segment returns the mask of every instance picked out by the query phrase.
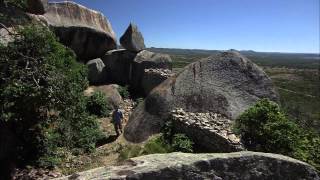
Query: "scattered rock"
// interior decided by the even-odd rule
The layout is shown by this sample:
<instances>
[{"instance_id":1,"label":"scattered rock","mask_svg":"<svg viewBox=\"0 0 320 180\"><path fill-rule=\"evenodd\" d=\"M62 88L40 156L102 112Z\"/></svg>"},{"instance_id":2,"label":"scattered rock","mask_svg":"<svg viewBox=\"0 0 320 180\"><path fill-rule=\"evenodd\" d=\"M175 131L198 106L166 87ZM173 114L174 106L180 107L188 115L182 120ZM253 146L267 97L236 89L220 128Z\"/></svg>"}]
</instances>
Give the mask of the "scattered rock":
<instances>
[{"instance_id":1,"label":"scattered rock","mask_svg":"<svg viewBox=\"0 0 320 180\"><path fill-rule=\"evenodd\" d=\"M27 8L28 6L27 10L29 13L36 14L44 14L46 11L48 7L48 0L27 0Z\"/></svg>"},{"instance_id":2,"label":"scattered rock","mask_svg":"<svg viewBox=\"0 0 320 180\"><path fill-rule=\"evenodd\" d=\"M171 112L171 118L175 132L179 133L183 133L192 139L195 144L197 148L203 152L232 152L244 150L243 146L240 141L240 139L231 131L232 125L232 121L226 118L219 114L215 113L194 113L186 112L182 109L177 109Z\"/></svg>"},{"instance_id":3,"label":"scattered rock","mask_svg":"<svg viewBox=\"0 0 320 180\"><path fill-rule=\"evenodd\" d=\"M92 84L100 84L105 82L106 80L105 65L101 59L99 58L97 59L91 60L87 62L88 70L88 79L91 85Z\"/></svg>"},{"instance_id":4,"label":"scattered rock","mask_svg":"<svg viewBox=\"0 0 320 180\"><path fill-rule=\"evenodd\" d=\"M315 168L303 162L284 156L275 154L243 151L244 152L228 153L206 154L191 154L181 153L159 154L154 154L135 158L128 160L123 166L116 166L102 167L79 173L66 177L59 178L59 180L77 179L134 179L138 180L153 179L207 179L220 180L225 179L244 180L259 179L263 180L276 179L293 179L320 180L319 175Z\"/></svg>"},{"instance_id":5,"label":"scattered rock","mask_svg":"<svg viewBox=\"0 0 320 180\"><path fill-rule=\"evenodd\" d=\"M136 54L131 52L127 50L113 50L106 52L108 53L101 58L106 66L106 71L109 83L113 83L122 85L126 85L129 84L132 78L132 64L134 57L135 59Z\"/></svg>"},{"instance_id":6,"label":"scattered rock","mask_svg":"<svg viewBox=\"0 0 320 180\"><path fill-rule=\"evenodd\" d=\"M143 90L145 96L149 94L153 88L154 88L170 77L174 75L171 70L167 69L145 69L142 77L141 86Z\"/></svg>"},{"instance_id":7,"label":"scattered rock","mask_svg":"<svg viewBox=\"0 0 320 180\"><path fill-rule=\"evenodd\" d=\"M11 33L14 33L14 29L12 28L5 28L0 26L0 43L5 46L7 46L9 42L15 41L14 40L14 38Z\"/></svg>"},{"instance_id":8,"label":"scattered rock","mask_svg":"<svg viewBox=\"0 0 320 180\"><path fill-rule=\"evenodd\" d=\"M79 60L83 60L86 61L92 59L101 57L109 50L116 48L116 39L114 31L112 29L111 25L107 19L102 13L89 9L74 2L70 1L63 2L51 2L49 3L47 12L43 15L49 25L53 30L63 44L71 48L76 54Z\"/></svg>"},{"instance_id":9,"label":"scattered rock","mask_svg":"<svg viewBox=\"0 0 320 180\"><path fill-rule=\"evenodd\" d=\"M127 29L123 35L120 39L121 46L128 50L134 52L138 52L144 49L145 49L144 39L141 32L139 31L137 26L134 24L130 23L129 27Z\"/></svg>"},{"instance_id":10,"label":"scattered rock","mask_svg":"<svg viewBox=\"0 0 320 180\"><path fill-rule=\"evenodd\" d=\"M128 141L139 142L146 140L151 134L159 133L161 128L168 117L171 111L177 108L181 108L189 112L213 112L224 116L229 119L234 120L243 112L262 98L268 98L278 102L278 97L271 80L259 67L243 56L236 52L222 52L222 53L206 58L191 64L184 68L179 74L168 79L154 89L147 97L144 102L139 105L134 111L125 129L125 136Z\"/></svg>"},{"instance_id":11,"label":"scattered rock","mask_svg":"<svg viewBox=\"0 0 320 180\"><path fill-rule=\"evenodd\" d=\"M116 106L120 106L120 105L122 102L122 98L118 91L119 86L115 84L110 84L110 85L92 86L88 87L88 89L86 89L84 93L85 93L86 96L91 96L94 92L99 91L105 94L108 102L109 105L110 103L113 107Z\"/></svg>"}]
</instances>

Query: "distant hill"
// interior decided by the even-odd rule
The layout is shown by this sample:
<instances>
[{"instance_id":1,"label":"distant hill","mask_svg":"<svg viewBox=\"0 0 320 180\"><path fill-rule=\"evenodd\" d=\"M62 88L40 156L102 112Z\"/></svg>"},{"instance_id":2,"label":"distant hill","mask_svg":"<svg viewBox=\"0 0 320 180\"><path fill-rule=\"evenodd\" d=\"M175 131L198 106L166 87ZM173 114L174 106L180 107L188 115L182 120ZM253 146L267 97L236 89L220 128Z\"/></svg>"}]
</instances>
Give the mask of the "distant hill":
<instances>
[{"instance_id":1,"label":"distant hill","mask_svg":"<svg viewBox=\"0 0 320 180\"><path fill-rule=\"evenodd\" d=\"M259 65L263 66L280 67L295 68L318 69L320 61L320 54L304 53L293 53L271 52L258 52L249 50L238 51L252 60ZM199 56L199 58L216 54L220 50L213 50L193 49L189 49L167 48L158 48L152 47L147 49L153 52L164 53L174 56L173 59L177 56L179 56L181 62L181 57L187 58L191 55L194 61L196 56Z\"/></svg>"}]
</instances>

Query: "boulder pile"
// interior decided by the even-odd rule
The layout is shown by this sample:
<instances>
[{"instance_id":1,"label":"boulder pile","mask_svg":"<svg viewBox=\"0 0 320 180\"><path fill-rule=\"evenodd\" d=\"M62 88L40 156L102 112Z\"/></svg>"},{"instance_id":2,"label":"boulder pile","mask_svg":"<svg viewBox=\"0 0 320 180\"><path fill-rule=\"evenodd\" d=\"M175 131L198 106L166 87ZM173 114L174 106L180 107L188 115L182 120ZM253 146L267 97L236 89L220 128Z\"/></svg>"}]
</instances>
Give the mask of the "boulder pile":
<instances>
[{"instance_id":1,"label":"boulder pile","mask_svg":"<svg viewBox=\"0 0 320 180\"><path fill-rule=\"evenodd\" d=\"M181 108L172 111L171 116L173 124L174 130L176 132L185 134L192 139L198 149L205 152L232 152L244 150L239 138L231 131L232 125L232 121L226 118L219 114L210 112L204 113L198 113L186 112Z\"/></svg>"},{"instance_id":2,"label":"boulder pile","mask_svg":"<svg viewBox=\"0 0 320 180\"><path fill-rule=\"evenodd\" d=\"M206 154L189 154L181 153L159 154L155 154L134 158L127 161L122 166L116 166L102 167L79 173L74 174L70 176L59 178L56 180L81 179L91 180L106 179L124 179L147 180L151 179L155 180L170 179L204 179L221 180L225 179L240 180L248 180L257 179L262 180L279 179L293 179L316 180L320 179L319 175L313 167L303 162L281 155L266 153L253 152L243 151L244 152L228 153Z\"/></svg>"},{"instance_id":3,"label":"boulder pile","mask_svg":"<svg viewBox=\"0 0 320 180\"><path fill-rule=\"evenodd\" d=\"M237 52L231 51L226 52L222 52L216 55L205 58L189 65L182 70L179 74L169 78L159 85L146 97L145 101L138 106L133 113L125 129L124 134L128 141L137 142L142 142L155 133L159 133L161 128L169 117L171 111L177 108L181 108L186 111L199 113L208 112L218 113L231 120L235 119L243 112L262 98L267 98L278 102L278 97L271 80L264 71L248 59Z\"/></svg>"}]
</instances>

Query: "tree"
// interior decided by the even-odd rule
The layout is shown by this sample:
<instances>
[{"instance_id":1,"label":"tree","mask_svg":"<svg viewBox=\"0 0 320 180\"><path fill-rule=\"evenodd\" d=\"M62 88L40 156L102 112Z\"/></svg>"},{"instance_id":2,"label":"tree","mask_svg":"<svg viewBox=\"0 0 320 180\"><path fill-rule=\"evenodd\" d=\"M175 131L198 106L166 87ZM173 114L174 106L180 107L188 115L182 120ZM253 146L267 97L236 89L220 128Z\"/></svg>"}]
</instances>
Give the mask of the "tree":
<instances>
[{"instance_id":1,"label":"tree","mask_svg":"<svg viewBox=\"0 0 320 180\"><path fill-rule=\"evenodd\" d=\"M87 73L85 66L76 62L74 53L65 47L57 41L53 33L44 27L30 25L16 30L18 34L14 41L10 43L6 46L0 45L0 121L14 134L17 144L16 148L17 152L16 156L20 162L35 162L38 164L48 166L53 165L59 161L59 157L56 153L57 148L64 148L70 150L90 151L94 148L95 142L102 136L96 120L88 115L86 111L86 101L82 91L88 86Z\"/></svg>"}]
</instances>

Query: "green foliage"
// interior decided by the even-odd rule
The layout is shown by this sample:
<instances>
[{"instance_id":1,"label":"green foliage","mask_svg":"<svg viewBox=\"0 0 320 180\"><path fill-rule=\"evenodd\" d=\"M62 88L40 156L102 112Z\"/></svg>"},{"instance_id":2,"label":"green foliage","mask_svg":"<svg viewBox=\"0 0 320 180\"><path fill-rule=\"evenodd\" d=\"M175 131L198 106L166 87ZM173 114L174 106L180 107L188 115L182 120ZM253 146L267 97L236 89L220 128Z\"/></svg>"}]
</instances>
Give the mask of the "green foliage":
<instances>
[{"instance_id":1,"label":"green foliage","mask_svg":"<svg viewBox=\"0 0 320 180\"><path fill-rule=\"evenodd\" d=\"M194 142L187 136L184 134L175 132L174 122L173 124L172 120L168 120L165 124L162 129L162 138L165 143L170 145L172 150L175 151L185 152L186 153L193 152L193 146Z\"/></svg>"},{"instance_id":2,"label":"green foliage","mask_svg":"<svg viewBox=\"0 0 320 180\"><path fill-rule=\"evenodd\" d=\"M119 158L120 161L126 160L130 158L137 157L142 155L143 147L138 145L130 145L126 147L122 150L121 151L118 158Z\"/></svg>"},{"instance_id":3,"label":"green foliage","mask_svg":"<svg viewBox=\"0 0 320 180\"><path fill-rule=\"evenodd\" d=\"M130 94L128 90L128 86L119 86L118 90L120 95L124 98L126 99L129 98Z\"/></svg>"},{"instance_id":4,"label":"green foliage","mask_svg":"<svg viewBox=\"0 0 320 180\"><path fill-rule=\"evenodd\" d=\"M121 160L125 160L131 158L140 156L144 155L160 153L166 153L173 152L172 147L168 144L165 141L162 135L161 134L150 138L146 144L142 146L136 145L130 145L125 148L120 152L119 159Z\"/></svg>"},{"instance_id":5,"label":"green foliage","mask_svg":"<svg viewBox=\"0 0 320 180\"><path fill-rule=\"evenodd\" d=\"M88 97L87 104L87 108L88 112L92 115L95 115L99 117L105 117L110 113L111 109L110 105L107 102L107 101L106 97L104 93L97 91L99 92L94 92L94 94L92 96Z\"/></svg>"},{"instance_id":6,"label":"green foliage","mask_svg":"<svg viewBox=\"0 0 320 180\"><path fill-rule=\"evenodd\" d=\"M162 135L159 135L152 138L145 144L143 154L147 154L164 153L168 153L173 151L171 146L165 141Z\"/></svg>"},{"instance_id":7,"label":"green foliage","mask_svg":"<svg viewBox=\"0 0 320 180\"><path fill-rule=\"evenodd\" d=\"M3 2L6 4L8 4L16 7L22 9L26 9L27 7L27 1L25 0L4 0Z\"/></svg>"},{"instance_id":8,"label":"green foliage","mask_svg":"<svg viewBox=\"0 0 320 180\"><path fill-rule=\"evenodd\" d=\"M194 143L184 134L175 134L172 141L172 148L176 151L192 153L193 151L193 145Z\"/></svg>"},{"instance_id":9,"label":"green foliage","mask_svg":"<svg viewBox=\"0 0 320 180\"><path fill-rule=\"evenodd\" d=\"M41 165L53 165L59 162L59 157L56 150L61 147L74 151L89 151L93 150L94 144L101 135L96 120L90 116L86 111L86 100L83 94L84 89L88 86L86 67L76 62L74 54L71 50L67 49L57 41L54 35L47 28L35 26L28 26L18 30L19 38L17 38L6 47L0 45L0 121L10 127L18 143L17 150L17 156L20 162L37 162Z\"/></svg>"},{"instance_id":10,"label":"green foliage","mask_svg":"<svg viewBox=\"0 0 320 180\"><path fill-rule=\"evenodd\" d=\"M284 113L282 112L277 104L266 99L262 99L255 105L246 111L237 119L234 127L234 131L241 136L241 139L246 147L250 150L257 151L277 153L287 155L307 162L319 168L319 150L320 148L319 137L315 134L308 132L300 127L292 121L288 120Z\"/></svg>"}]
</instances>

